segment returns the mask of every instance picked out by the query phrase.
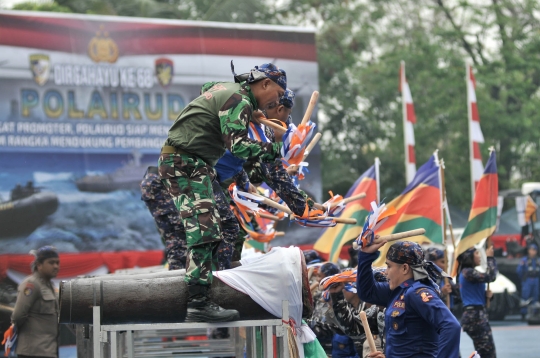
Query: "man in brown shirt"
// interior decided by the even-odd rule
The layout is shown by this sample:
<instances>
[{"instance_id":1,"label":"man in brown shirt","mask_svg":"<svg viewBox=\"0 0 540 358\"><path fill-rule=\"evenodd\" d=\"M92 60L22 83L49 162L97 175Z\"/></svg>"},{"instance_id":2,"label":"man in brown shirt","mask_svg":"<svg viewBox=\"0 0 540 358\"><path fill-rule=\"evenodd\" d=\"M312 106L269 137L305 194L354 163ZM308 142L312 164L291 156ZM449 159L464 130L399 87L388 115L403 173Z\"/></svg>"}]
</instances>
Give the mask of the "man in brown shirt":
<instances>
[{"instance_id":1,"label":"man in brown shirt","mask_svg":"<svg viewBox=\"0 0 540 358\"><path fill-rule=\"evenodd\" d=\"M59 268L59 257L56 249L51 246L46 246L37 250L35 254L36 258L32 264L33 274L25 279L18 287L18 295L11 322L17 326L18 338L16 352L19 358L32 357L58 357L58 317L59 309L57 296L51 279L57 276Z\"/></svg>"}]
</instances>

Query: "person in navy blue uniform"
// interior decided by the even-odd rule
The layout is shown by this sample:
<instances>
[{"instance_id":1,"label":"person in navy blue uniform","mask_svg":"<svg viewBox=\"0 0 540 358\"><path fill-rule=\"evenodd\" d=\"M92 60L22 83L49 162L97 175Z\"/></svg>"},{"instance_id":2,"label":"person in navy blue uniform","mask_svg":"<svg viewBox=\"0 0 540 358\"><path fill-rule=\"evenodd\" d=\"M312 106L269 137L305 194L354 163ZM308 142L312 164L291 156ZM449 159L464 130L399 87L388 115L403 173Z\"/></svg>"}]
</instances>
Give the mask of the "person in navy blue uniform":
<instances>
[{"instance_id":1,"label":"person in navy blue uniform","mask_svg":"<svg viewBox=\"0 0 540 358\"><path fill-rule=\"evenodd\" d=\"M459 265L457 281L459 282L464 311L461 322L463 329L472 339L475 349L482 358L496 358L496 351L491 328L489 324L488 317L485 309L486 297L490 296L489 291L486 296L486 283L495 281L498 271L495 259L493 256L493 246L486 249L487 261L487 269L484 274L474 268L480 264L480 254L474 247L467 250L458 256L457 260Z\"/></svg>"},{"instance_id":2,"label":"person in navy blue uniform","mask_svg":"<svg viewBox=\"0 0 540 358\"><path fill-rule=\"evenodd\" d=\"M376 282L373 276L372 264L380 254L376 251L386 243L375 244L362 248L358 256L357 283L358 294L361 300L386 307L385 319L386 341L386 347L385 354L387 358L425 358L429 357L454 358L459 356L460 334L461 328L459 323L439 297L438 292L438 287L435 283L444 273L432 263L424 261L424 252L418 244L407 241L394 243L388 250L386 258L388 283Z\"/></svg>"},{"instance_id":3,"label":"person in navy blue uniform","mask_svg":"<svg viewBox=\"0 0 540 358\"><path fill-rule=\"evenodd\" d=\"M440 296L442 301L446 303L449 296L449 308L453 314L455 305L461 302L461 299L458 286L449 279L441 278L437 283L440 288L441 294ZM436 265L442 270L445 270L447 266L446 263L447 258L444 251L435 247L431 247L426 250L426 257L427 261L431 261ZM446 280L449 283L446 286Z\"/></svg>"},{"instance_id":4,"label":"person in navy blue uniform","mask_svg":"<svg viewBox=\"0 0 540 358\"><path fill-rule=\"evenodd\" d=\"M537 256L538 252L538 246L534 243L529 245L528 250L528 256L521 259L519 266L517 268L517 273L521 281L521 289L522 305L521 310L522 318L525 319L527 312L527 308L528 304L533 304L539 301L540 285L540 258Z\"/></svg>"}]
</instances>

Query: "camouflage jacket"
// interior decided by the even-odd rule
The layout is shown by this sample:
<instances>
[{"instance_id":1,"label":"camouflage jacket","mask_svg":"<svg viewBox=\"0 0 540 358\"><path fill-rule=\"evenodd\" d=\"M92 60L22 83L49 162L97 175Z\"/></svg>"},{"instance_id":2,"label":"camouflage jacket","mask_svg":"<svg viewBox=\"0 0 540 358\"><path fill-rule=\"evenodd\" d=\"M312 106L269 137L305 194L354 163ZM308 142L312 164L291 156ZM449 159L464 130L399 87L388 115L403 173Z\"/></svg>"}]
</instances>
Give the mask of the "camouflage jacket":
<instances>
[{"instance_id":1,"label":"camouflage jacket","mask_svg":"<svg viewBox=\"0 0 540 358\"><path fill-rule=\"evenodd\" d=\"M365 332L359 314L362 309L357 309L347 302L342 292L331 294L332 302L332 306L335 316L345 333L354 340L355 339L359 339L363 341L365 338ZM365 310L372 335L376 335L383 330L379 330L378 319L380 311L377 306L374 305ZM382 315L383 324L384 326L384 315Z\"/></svg>"},{"instance_id":2,"label":"camouflage jacket","mask_svg":"<svg viewBox=\"0 0 540 358\"><path fill-rule=\"evenodd\" d=\"M250 140L247 135L247 127L252 117L253 111L257 109L257 102L248 83L209 82L204 85L200 95L186 106L170 129L166 145L174 146L201 158L208 164L213 167L223 155L227 148L234 155L242 159L259 159L263 161L272 161L280 157L281 143L263 143Z\"/></svg>"}]
</instances>

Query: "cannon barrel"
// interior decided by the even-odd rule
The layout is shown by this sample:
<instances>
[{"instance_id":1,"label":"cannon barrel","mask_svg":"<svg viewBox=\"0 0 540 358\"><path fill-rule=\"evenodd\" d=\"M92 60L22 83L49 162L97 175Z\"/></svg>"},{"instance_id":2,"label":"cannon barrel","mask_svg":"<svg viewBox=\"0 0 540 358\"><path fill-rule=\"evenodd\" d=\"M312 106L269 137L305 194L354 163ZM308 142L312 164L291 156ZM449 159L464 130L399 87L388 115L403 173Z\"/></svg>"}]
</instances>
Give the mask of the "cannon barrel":
<instances>
[{"instance_id":1,"label":"cannon barrel","mask_svg":"<svg viewBox=\"0 0 540 358\"><path fill-rule=\"evenodd\" d=\"M172 323L185 321L188 293L187 284L184 280L185 270L181 270L146 274L108 275L89 278L80 278L61 282L59 303L60 307L59 323L92 324L93 306L101 306L101 324L157 323ZM260 320L277 318L257 304L250 296L234 289L215 277L212 283L209 294L210 300L227 309L235 309L239 312L241 320ZM313 305L305 260L299 249L295 247L300 257L300 268L302 280L301 290L303 306L302 317L310 317L313 311Z\"/></svg>"},{"instance_id":2,"label":"cannon barrel","mask_svg":"<svg viewBox=\"0 0 540 358\"><path fill-rule=\"evenodd\" d=\"M186 270L184 269L168 271L164 269L160 271L150 272L139 272L135 271L130 273L118 273L102 275L98 276L87 277L83 277L77 278L80 280L103 280L101 281L110 280L131 280L148 279L152 279L174 277L184 277Z\"/></svg>"},{"instance_id":3,"label":"cannon barrel","mask_svg":"<svg viewBox=\"0 0 540 358\"><path fill-rule=\"evenodd\" d=\"M182 277L169 277L154 279L120 280L75 279L70 281L63 281L60 286L60 323L92 324L92 305L101 306L102 318L102 324L153 323L184 322L187 308L187 284ZM226 285L218 279L214 279L210 291L210 299L225 308L238 310L242 320L259 319L271 319L276 318L261 307L248 296Z\"/></svg>"}]
</instances>

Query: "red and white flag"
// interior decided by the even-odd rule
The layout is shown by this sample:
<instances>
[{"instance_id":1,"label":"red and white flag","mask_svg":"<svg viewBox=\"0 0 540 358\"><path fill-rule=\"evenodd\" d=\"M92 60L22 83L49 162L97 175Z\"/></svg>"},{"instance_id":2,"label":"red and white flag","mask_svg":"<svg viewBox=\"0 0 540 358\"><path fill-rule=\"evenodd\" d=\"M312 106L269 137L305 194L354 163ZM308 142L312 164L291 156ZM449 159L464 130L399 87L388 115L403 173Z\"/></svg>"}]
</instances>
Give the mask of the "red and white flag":
<instances>
[{"instance_id":1,"label":"red and white flag","mask_svg":"<svg viewBox=\"0 0 540 358\"><path fill-rule=\"evenodd\" d=\"M413 124L416 124L416 117L412 97L409 86L406 79L405 70L405 62L401 60L400 75L400 91L402 95L402 104L403 120L404 132L405 154L406 181L408 185L413 179L416 173L415 145L414 130Z\"/></svg>"},{"instance_id":2,"label":"red and white flag","mask_svg":"<svg viewBox=\"0 0 540 358\"><path fill-rule=\"evenodd\" d=\"M482 176L484 170L480 148L480 143L484 143L484 139L480 125L480 120L477 105L475 89L476 89L476 83L472 68L468 63L466 69L467 96L468 108L469 137L470 139L470 155L471 179L472 197L474 197L476 187L478 182Z\"/></svg>"}]
</instances>

